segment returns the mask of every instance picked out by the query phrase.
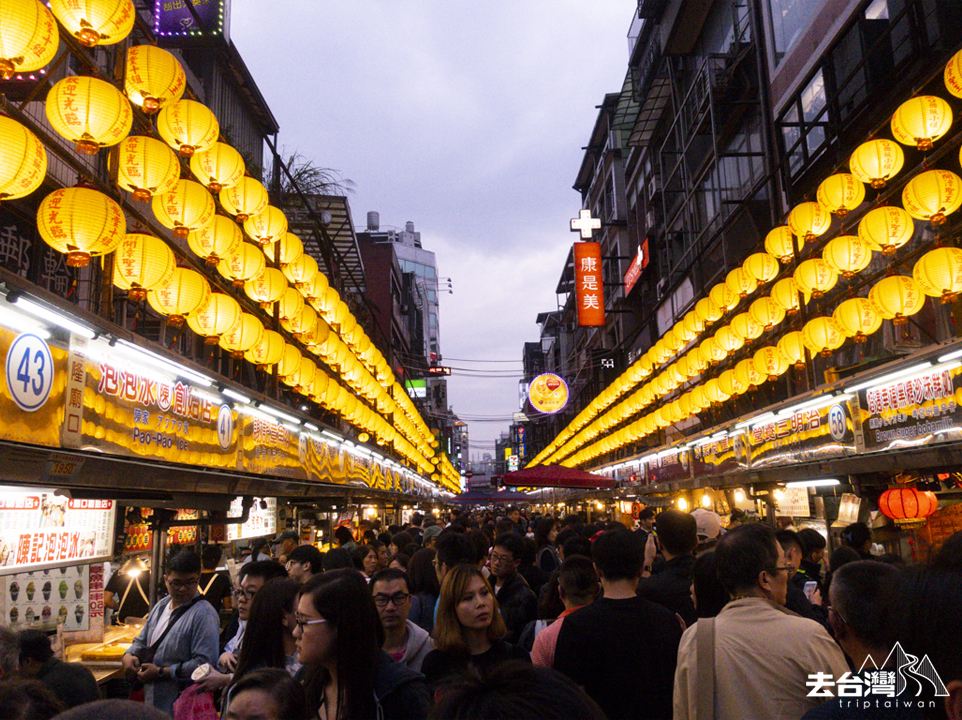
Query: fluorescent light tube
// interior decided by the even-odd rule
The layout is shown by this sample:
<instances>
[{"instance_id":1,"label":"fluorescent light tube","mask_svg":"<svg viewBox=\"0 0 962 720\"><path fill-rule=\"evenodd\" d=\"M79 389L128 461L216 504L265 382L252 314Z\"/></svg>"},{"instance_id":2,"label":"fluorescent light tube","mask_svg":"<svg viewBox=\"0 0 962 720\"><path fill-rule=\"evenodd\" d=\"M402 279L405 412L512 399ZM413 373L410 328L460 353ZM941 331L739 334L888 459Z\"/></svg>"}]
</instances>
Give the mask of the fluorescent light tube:
<instances>
[{"instance_id":1,"label":"fluorescent light tube","mask_svg":"<svg viewBox=\"0 0 962 720\"><path fill-rule=\"evenodd\" d=\"M229 388L225 388L222 390L222 394L233 399L243 403L250 404L253 400L247 396L233 390Z\"/></svg>"},{"instance_id":2,"label":"fluorescent light tube","mask_svg":"<svg viewBox=\"0 0 962 720\"><path fill-rule=\"evenodd\" d=\"M300 425L301 421L292 415L291 415L264 404L258 406L260 410L281 420L285 420L295 425Z\"/></svg>"},{"instance_id":3,"label":"fluorescent light tube","mask_svg":"<svg viewBox=\"0 0 962 720\"><path fill-rule=\"evenodd\" d=\"M24 311L59 327L90 339L95 338L96 332L67 316L49 309L19 295L12 303Z\"/></svg>"},{"instance_id":4,"label":"fluorescent light tube","mask_svg":"<svg viewBox=\"0 0 962 720\"><path fill-rule=\"evenodd\" d=\"M326 437L334 441L339 443L343 441L343 438L325 429L321 431L321 435Z\"/></svg>"},{"instance_id":5,"label":"fluorescent light tube","mask_svg":"<svg viewBox=\"0 0 962 720\"><path fill-rule=\"evenodd\" d=\"M949 353L938 358L938 362L941 363L947 362L955 359L962 358L962 349L960 349Z\"/></svg>"},{"instance_id":6,"label":"fluorescent light tube","mask_svg":"<svg viewBox=\"0 0 962 720\"><path fill-rule=\"evenodd\" d=\"M310 430L317 432L319 429L315 424L307 422L304 422L304 427Z\"/></svg>"},{"instance_id":7,"label":"fluorescent light tube","mask_svg":"<svg viewBox=\"0 0 962 720\"><path fill-rule=\"evenodd\" d=\"M0 307L0 324L21 332L28 332L48 340L51 336L49 332L40 326L36 319L21 314L5 307Z\"/></svg>"},{"instance_id":8,"label":"fluorescent light tube","mask_svg":"<svg viewBox=\"0 0 962 720\"><path fill-rule=\"evenodd\" d=\"M204 387L209 387L214 383L211 379L191 369L153 353L123 339L118 339L114 349L119 351L121 355L127 355L128 359L143 361L158 369L177 375L194 382Z\"/></svg>"},{"instance_id":9,"label":"fluorescent light tube","mask_svg":"<svg viewBox=\"0 0 962 720\"><path fill-rule=\"evenodd\" d=\"M806 488L811 487L834 486L841 484L838 479L815 479L813 480L790 482L786 483L786 488Z\"/></svg>"},{"instance_id":10,"label":"fluorescent light tube","mask_svg":"<svg viewBox=\"0 0 962 720\"><path fill-rule=\"evenodd\" d=\"M866 388L874 386L883 385L892 381L928 371L932 369L933 364L929 361L922 363L863 382L845 389L845 393L853 393Z\"/></svg>"},{"instance_id":11,"label":"fluorescent light tube","mask_svg":"<svg viewBox=\"0 0 962 720\"><path fill-rule=\"evenodd\" d=\"M767 412L762 414L741 422L735 425L735 429L739 429L754 425L759 424L775 417L774 412Z\"/></svg>"}]
</instances>

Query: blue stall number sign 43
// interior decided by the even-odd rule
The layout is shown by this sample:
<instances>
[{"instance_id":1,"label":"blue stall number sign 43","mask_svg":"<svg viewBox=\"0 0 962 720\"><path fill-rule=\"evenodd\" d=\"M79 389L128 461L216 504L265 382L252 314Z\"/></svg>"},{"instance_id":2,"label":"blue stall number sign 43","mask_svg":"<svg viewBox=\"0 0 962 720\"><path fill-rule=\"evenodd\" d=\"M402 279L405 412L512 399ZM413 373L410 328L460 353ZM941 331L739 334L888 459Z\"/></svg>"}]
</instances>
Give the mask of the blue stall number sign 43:
<instances>
[{"instance_id":1,"label":"blue stall number sign 43","mask_svg":"<svg viewBox=\"0 0 962 720\"><path fill-rule=\"evenodd\" d=\"M54 377L53 358L49 347L43 339L36 335L25 333L15 338L7 353L5 365L7 388L12 398L19 408L27 412L32 412L41 408L48 398L52 388Z\"/></svg>"}]
</instances>

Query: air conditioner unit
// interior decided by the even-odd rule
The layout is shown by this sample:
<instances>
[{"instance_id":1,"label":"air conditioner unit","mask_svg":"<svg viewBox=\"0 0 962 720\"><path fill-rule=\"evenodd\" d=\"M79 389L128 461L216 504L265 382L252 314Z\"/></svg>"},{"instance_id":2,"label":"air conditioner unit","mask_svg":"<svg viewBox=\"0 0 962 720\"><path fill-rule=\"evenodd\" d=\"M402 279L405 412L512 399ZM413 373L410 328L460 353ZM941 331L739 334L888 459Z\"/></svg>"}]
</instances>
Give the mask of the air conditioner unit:
<instances>
[{"instance_id":1,"label":"air conditioner unit","mask_svg":"<svg viewBox=\"0 0 962 720\"><path fill-rule=\"evenodd\" d=\"M668 286L668 278L661 278L658 282L656 288L656 294L659 299L664 296L667 292Z\"/></svg>"},{"instance_id":2,"label":"air conditioner unit","mask_svg":"<svg viewBox=\"0 0 962 720\"><path fill-rule=\"evenodd\" d=\"M662 192L663 187L660 175L653 175L646 180L647 194L647 198L649 202L653 200L656 195Z\"/></svg>"}]
</instances>

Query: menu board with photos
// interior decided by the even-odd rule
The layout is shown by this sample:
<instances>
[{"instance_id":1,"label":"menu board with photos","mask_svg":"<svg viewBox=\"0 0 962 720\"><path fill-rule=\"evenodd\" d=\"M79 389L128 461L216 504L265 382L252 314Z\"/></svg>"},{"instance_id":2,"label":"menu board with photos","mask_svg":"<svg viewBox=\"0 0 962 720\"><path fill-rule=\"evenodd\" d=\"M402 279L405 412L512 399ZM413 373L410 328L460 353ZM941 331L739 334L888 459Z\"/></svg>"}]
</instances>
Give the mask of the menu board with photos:
<instances>
[{"instance_id":1,"label":"menu board with photos","mask_svg":"<svg viewBox=\"0 0 962 720\"><path fill-rule=\"evenodd\" d=\"M14 574L0 578L0 622L18 629L32 627L52 629L62 622L65 632L88 630L90 626L91 608L91 565L83 564ZM99 565L99 601L102 609L102 565Z\"/></svg>"},{"instance_id":2,"label":"menu board with photos","mask_svg":"<svg viewBox=\"0 0 962 720\"><path fill-rule=\"evenodd\" d=\"M255 497L246 523L240 524L236 523L227 525L227 538L229 542L276 534L277 498L259 498ZM243 497L237 497L231 503L229 513L230 517L237 517L243 514ZM262 502L267 507L261 507Z\"/></svg>"},{"instance_id":3,"label":"menu board with photos","mask_svg":"<svg viewBox=\"0 0 962 720\"><path fill-rule=\"evenodd\" d=\"M0 488L0 575L45 567L53 567L110 558L113 550L113 533L116 504L110 500L69 499L41 489L31 490Z\"/></svg>"}]
</instances>

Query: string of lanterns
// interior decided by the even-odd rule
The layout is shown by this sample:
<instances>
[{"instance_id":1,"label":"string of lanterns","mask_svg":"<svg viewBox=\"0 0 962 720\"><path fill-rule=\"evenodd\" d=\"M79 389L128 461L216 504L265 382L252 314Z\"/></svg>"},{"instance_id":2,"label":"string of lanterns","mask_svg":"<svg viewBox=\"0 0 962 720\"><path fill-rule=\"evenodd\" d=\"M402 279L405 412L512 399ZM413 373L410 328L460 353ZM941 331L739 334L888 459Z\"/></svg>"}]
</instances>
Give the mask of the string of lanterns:
<instances>
[{"instance_id":1,"label":"string of lanterns","mask_svg":"<svg viewBox=\"0 0 962 720\"><path fill-rule=\"evenodd\" d=\"M128 229L121 205L100 191L84 186L55 190L42 200L37 213L39 233L46 243L67 256L68 266L83 267L93 258L114 254L112 282L134 302L145 301L174 327L184 324L199 336L267 372L275 367L282 383L358 428L362 437L390 447L433 480L457 487L460 474L436 453L437 441L376 347L294 234L282 210L269 205L265 186L247 174L241 153L220 139L218 118L203 103L184 98L186 75L175 55L154 46L140 45L127 49L122 92L106 80L83 76L66 77L49 88L44 110L52 128L83 154L94 155L104 148L112 148L108 161L120 189L131 193L137 202L149 202L157 222L185 241L190 250L259 305L269 321L276 302L284 329L306 348L306 354L225 293L214 291L202 273L180 266L165 240ZM136 15L132 0L52 1L49 10L38 0L5 0L0 11L0 72L5 77L42 68L54 58L60 41L56 20L85 47L119 43L131 33ZM47 172L46 149L34 133L14 119L0 116L0 200L23 198L40 187ZM134 106L155 119L159 138L131 135ZM181 178L181 158L186 158L193 179ZM335 379L317 365L318 358L337 374Z\"/></svg>"},{"instance_id":2,"label":"string of lanterns","mask_svg":"<svg viewBox=\"0 0 962 720\"><path fill-rule=\"evenodd\" d=\"M801 261L791 275L775 282L769 293L707 338L702 335L743 300L778 276L778 263L790 263L803 248L829 231L833 215L843 217L865 202L865 184L881 189L903 169L905 158L900 143L926 152L951 129L953 114L946 100L933 96L911 98L897 109L890 124L895 141L882 138L869 140L856 148L849 160L849 173L839 172L825 179L817 189L815 202L802 202L791 210L784 225L772 229L764 239L765 252L750 255L740 267L734 269L626 371L587 406L530 463L558 462L568 466L580 465L748 391L785 373L789 367L804 368L807 354L829 356L849 339L858 344L880 329L884 319L899 325L922 309L926 297L937 297L944 303L954 301L962 290L962 249L937 246L916 260L911 276L891 275L876 282L864 297L847 298L830 315L810 318L800 330L784 334L775 345L764 346L719 376L694 386L680 397L613 432L607 433L777 326L801 307L831 291L840 277L849 280L868 268L876 251L889 258L913 238L916 220L927 222L935 229L962 206L962 177L945 169L927 169L908 180L901 193L902 207L886 205L867 211L858 224L856 235L840 235L825 243L820 256ZM962 50L944 68L945 85L952 95L962 99ZM669 365L688 346L688 352Z\"/></svg>"}]
</instances>

